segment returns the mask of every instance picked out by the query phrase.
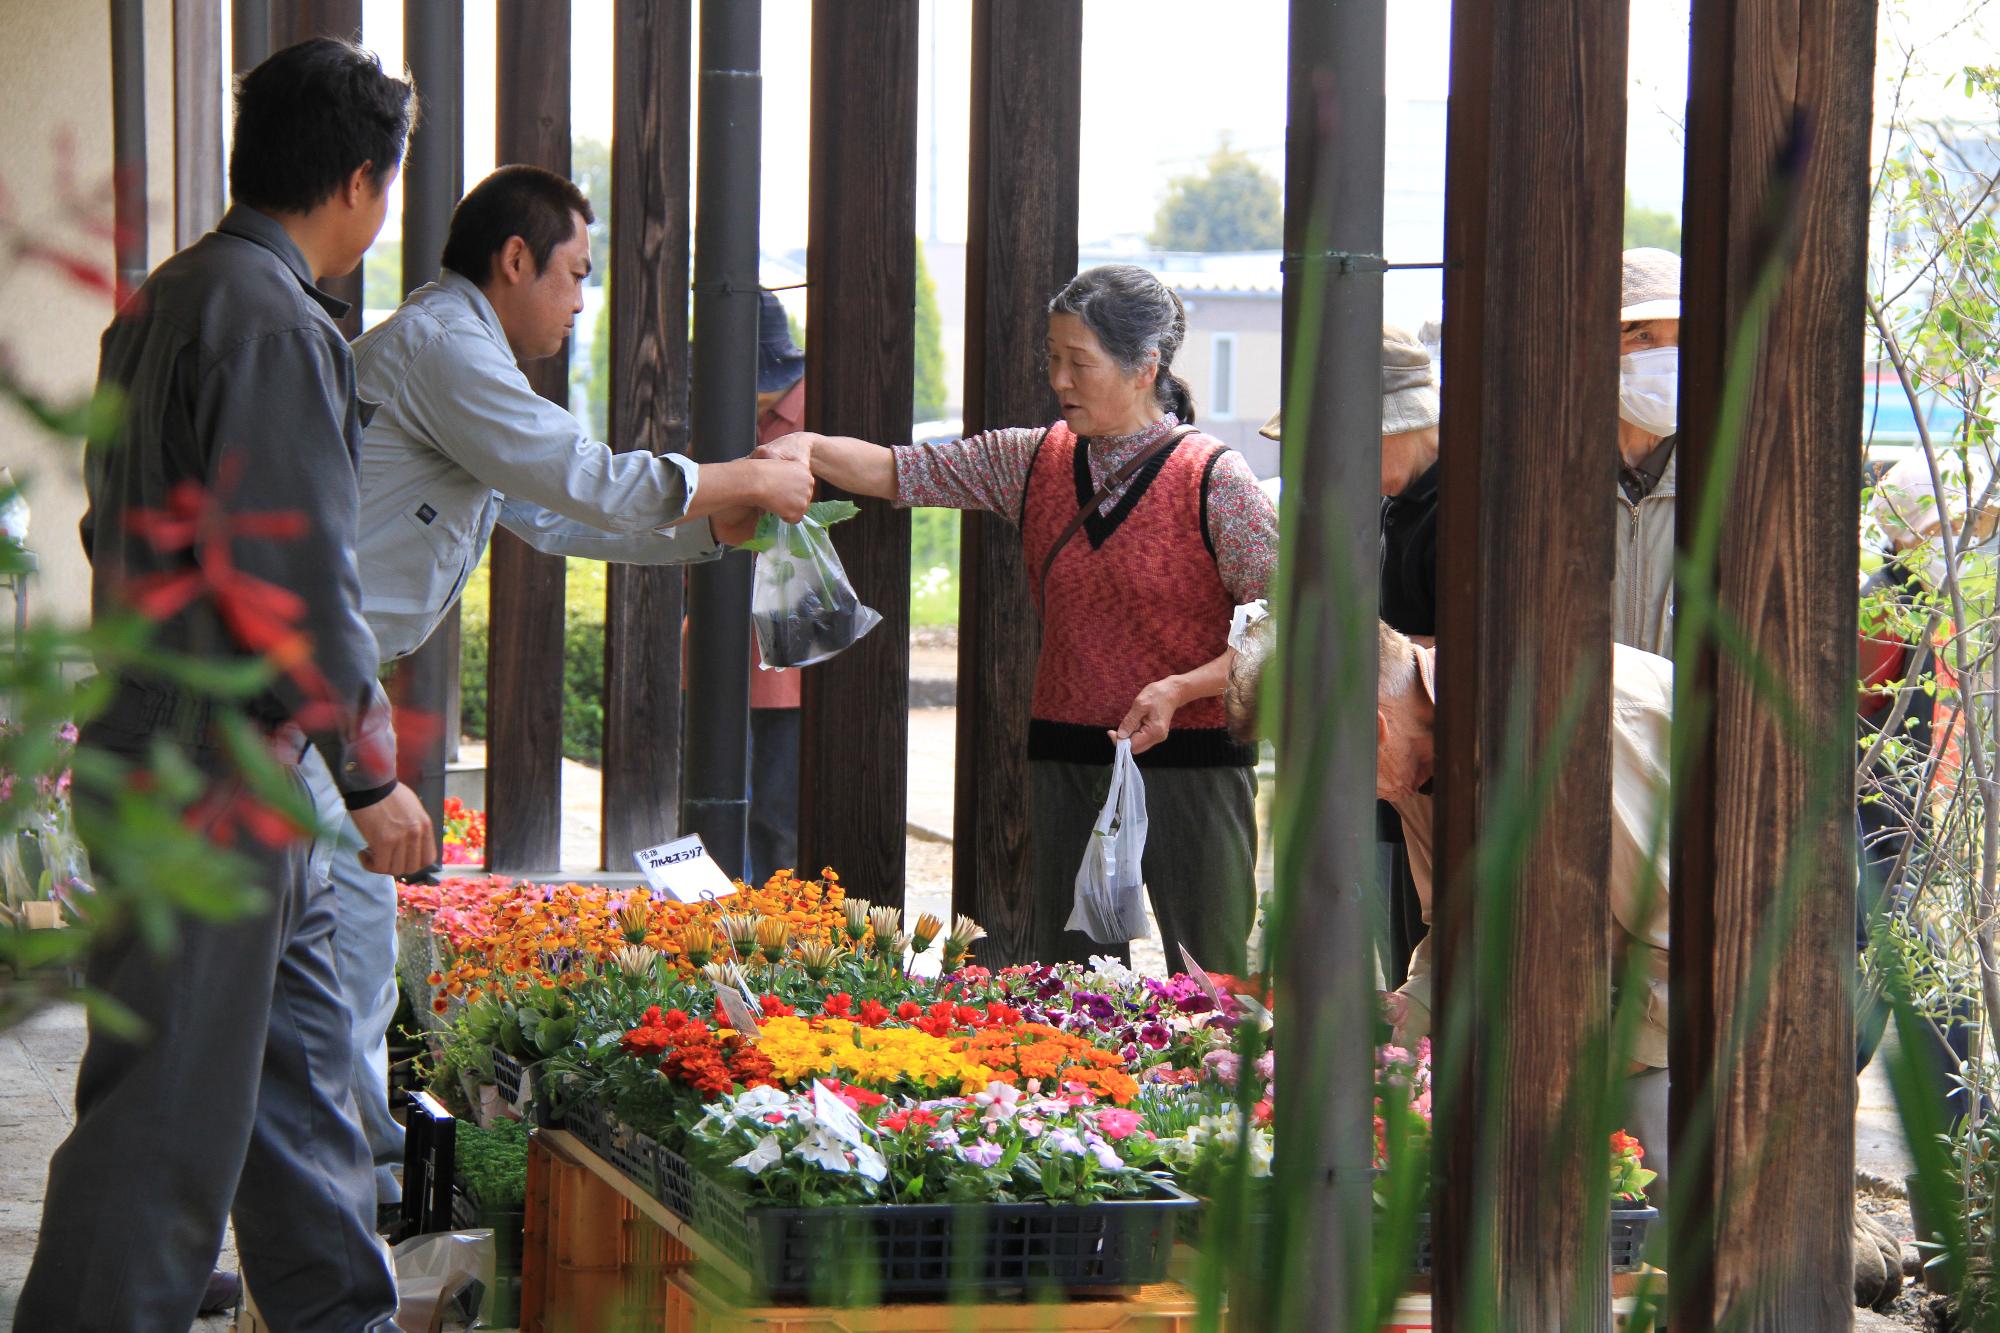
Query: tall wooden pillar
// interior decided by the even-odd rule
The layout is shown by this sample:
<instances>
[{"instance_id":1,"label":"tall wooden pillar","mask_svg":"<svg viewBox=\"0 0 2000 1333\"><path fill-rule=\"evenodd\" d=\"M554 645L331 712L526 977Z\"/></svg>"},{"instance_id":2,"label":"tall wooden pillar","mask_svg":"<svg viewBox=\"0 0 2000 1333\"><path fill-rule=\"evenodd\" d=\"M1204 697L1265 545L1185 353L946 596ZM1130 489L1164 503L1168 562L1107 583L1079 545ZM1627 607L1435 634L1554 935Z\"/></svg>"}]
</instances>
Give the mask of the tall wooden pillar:
<instances>
[{"instance_id":1,"label":"tall wooden pillar","mask_svg":"<svg viewBox=\"0 0 2000 1333\"><path fill-rule=\"evenodd\" d=\"M404 46L407 63L421 100L420 126L412 136L402 172L403 199L401 292L407 293L437 278L451 213L463 193L463 0L427 0L404 8ZM460 609L454 604L426 642L397 664L389 685L398 715L398 755L406 783L417 793L441 829L447 765L455 745L458 717L454 699L461 662Z\"/></svg>"},{"instance_id":2,"label":"tall wooden pillar","mask_svg":"<svg viewBox=\"0 0 2000 1333\"><path fill-rule=\"evenodd\" d=\"M1043 370L1047 301L1076 272L1082 16L1080 0L979 0L973 11L969 228L967 253L964 430L969 434L985 429L1048 424L1061 414ZM1026 749L1030 698L1040 630L1030 601L1018 529L1002 517L968 511L962 519L953 911L971 915L989 931L978 952L981 963L996 967L1032 958L1030 811Z\"/></svg>"},{"instance_id":3,"label":"tall wooden pillar","mask_svg":"<svg viewBox=\"0 0 2000 1333\"><path fill-rule=\"evenodd\" d=\"M269 52L273 52L315 37L331 37L354 42L362 41L363 0L262 0L268 7ZM350 341L361 334L363 282L361 265L349 274L322 279L320 287L328 293L349 303L349 312L336 322Z\"/></svg>"},{"instance_id":4,"label":"tall wooden pillar","mask_svg":"<svg viewBox=\"0 0 2000 1333\"><path fill-rule=\"evenodd\" d=\"M872 5L816 5L813 10L808 276L811 297L807 337L806 422L809 429L892 444L909 442L913 403L918 6L914 0L880 0ZM800 860L808 868L834 867L857 894L874 898L899 897L904 880L908 710L909 514L872 500L857 517L832 529L840 559L862 602L882 614L882 623L849 650L804 672L799 827Z\"/></svg>"},{"instance_id":5,"label":"tall wooden pillar","mask_svg":"<svg viewBox=\"0 0 2000 1333\"><path fill-rule=\"evenodd\" d=\"M683 451L688 441L688 342L691 5L688 0L620 0L615 10L610 285L610 444L617 450ZM626 869L636 848L656 844L676 832L680 800L681 638L685 577L680 567L608 566L602 856L606 869Z\"/></svg>"},{"instance_id":6,"label":"tall wooden pillar","mask_svg":"<svg viewBox=\"0 0 2000 1333\"><path fill-rule=\"evenodd\" d=\"M1854 857L1851 810L1859 440L1875 7L1866 0L1697 0L1693 10L1684 239L1679 537L1684 554L1695 547L1701 494L1716 485L1727 495L1713 574L1678 588L1676 725L1681 731L1672 894L1673 1329L1824 1330L1850 1326L1853 1128ZM1804 724L1804 737L1788 734L1773 700L1760 697L1744 664L1694 636L1691 610L1707 594L1736 626ZM1762 328L1746 328L1781 210L1791 215L1781 282ZM1739 431L1717 424L1725 373L1734 354L1755 357Z\"/></svg>"},{"instance_id":7,"label":"tall wooden pillar","mask_svg":"<svg viewBox=\"0 0 2000 1333\"><path fill-rule=\"evenodd\" d=\"M219 0L175 0L173 12L175 160L174 212L176 249L187 246L215 225L222 215L224 194L223 129L223 77L221 67L221 20Z\"/></svg>"},{"instance_id":8,"label":"tall wooden pillar","mask_svg":"<svg viewBox=\"0 0 2000 1333\"><path fill-rule=\"evenodd\" d=\"M1586 1047L1607 1026L1610 980L1606 943L1609 830L1608 697L1623 166L1626 17L1623 6L1565 0L1459 1L1453 5L1448 143L1439 592L1438 863L1434 926L1440 983L1433 1021L1440 1075L1434 1201L1439 1328L1602 1329L1609 1323L1603 1143L1587 1116L1609 1080L1592 1077ZM1533 819L1516 857L1481 859L1474 850ZM1527 777L1545 764L1552 782L1537 801Z\"/></svg>"},{"instance_id":9,"label":"tall wooden pillar","mask_svg":"<svg viewBox=\"0 0 2000 1333\"><path fill-rule=\"evenodd\" d=\"M489 863L496 871L545 872L560 868L564 564L503 530L495 532L490 555L491 609L489 657L487 797ZM533 163L568 177L571 164L570 123L570 0L508 0L498 9L496 157L503 163ZM560 353L522 367L536 390L555 403L568 403L568 345Z\"/></svg>"}]
</instances>

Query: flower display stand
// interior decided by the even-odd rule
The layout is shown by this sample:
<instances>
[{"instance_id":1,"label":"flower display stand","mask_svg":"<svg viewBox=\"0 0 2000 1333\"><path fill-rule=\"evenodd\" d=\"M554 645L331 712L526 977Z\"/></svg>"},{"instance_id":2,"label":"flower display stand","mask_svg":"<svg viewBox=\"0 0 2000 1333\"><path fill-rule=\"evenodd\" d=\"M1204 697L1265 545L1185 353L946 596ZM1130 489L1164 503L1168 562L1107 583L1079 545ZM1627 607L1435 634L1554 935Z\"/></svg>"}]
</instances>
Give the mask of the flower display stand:
<instances>
[{"instance_id":1,"label":"flower display stand","mask_svg":"<svg viewBox=\"0 0 2000 1333\"><path fill-rule=\"evenodd\" d=\"M603 1161L561 1132L536 1131L529 1143L520 1306L521 1333L581 1333L596 1329L666 1327L666 1277L695 1260L692 1251L679 1236L680 1226Z\"/></svg>"}]
</instances>

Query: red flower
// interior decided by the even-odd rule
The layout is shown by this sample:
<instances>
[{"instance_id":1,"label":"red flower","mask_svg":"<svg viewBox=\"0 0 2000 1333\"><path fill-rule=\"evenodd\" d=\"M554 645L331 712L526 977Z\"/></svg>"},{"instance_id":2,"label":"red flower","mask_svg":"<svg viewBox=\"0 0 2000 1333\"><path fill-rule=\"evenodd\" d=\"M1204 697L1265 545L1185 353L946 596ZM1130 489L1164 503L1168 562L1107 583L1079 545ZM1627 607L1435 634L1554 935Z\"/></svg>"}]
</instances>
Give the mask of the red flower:
<instances>
[{"instance_id":1,"label":"red flower","mask_svg":"<svg viewBox=\"0 0 2000 1333\"><path fill-rule=\"evenodd\" d=\"M912 1001L904 1001L898 1005L895 1012L898 1020L907 1021L917 1018L922 1012L922 1007Z\"/></svg>"},{"instance_id":2,"label":"red flower","mask_svg":"<svg viewBox=\"0 0 2000 1333\"><path fill-rule=\"evenodd\" d=\"M853 1003L851 995L845 992L839 992L827 997L823 1007L824 1015L832 1017L848 1017L852 1015Z\"/></svg>"},{"instance_id":3,"label":"red flower","mask_svg":"<svg viewBox=\"0 0 2000 1333\"><path fill-rule=\"evenodd\" d=\"M829 1091L853 1109L857 1111L882 1105L888 1100L885 1096L867 1089L845 1084L836 1079L823 1080Z\"/></svg>"},{"instance_id":4,"label":"red flower","mask_svg":"<svg viewBox=\"0 0 2000 1333\"><path fill-rule=\"evenodd\" d=\"M1019 1010L996 1001L988 1004L986 1008L985 1023L989 1026L1012 1026L1021 1022L1023 1016Z\"/></svg>"},{"instance_id":5,"label":"red flower","mask_svg":"<svg viewBox=\"0 0 2000 1333\"><path fill-rule=\"evenodd\" d=\"M909 1127L914 1126L921 1128L933 1127L939 1124L939 1117L933 1112L925 1108L917 1107L883 1115L878 1122L879 1127L890 1132L900 1132Z\"/></svg>"},{"instance_id":6,"label":"red flower","mask_svg":"<svg viewBox=\"0 0 2000 1333\"><path fill-rule=\"evenodd\" d=\"M861 1023L868 1027L876 1027L890 1017L890 1011L877 1001L872 999L864 1001L858 1016Z\"/></svg>"},{"instance_id":7,"label":"red flower","mask_svg":"<svg viewBox=\"0 0 2000 1333\"><path fill-rule=\"evenodd\" d=\"M796 1009L784 1003L773 994L767 994L759 998L763 1016L768 1018L796 1016Z\"/></svg>"}]
</instances>

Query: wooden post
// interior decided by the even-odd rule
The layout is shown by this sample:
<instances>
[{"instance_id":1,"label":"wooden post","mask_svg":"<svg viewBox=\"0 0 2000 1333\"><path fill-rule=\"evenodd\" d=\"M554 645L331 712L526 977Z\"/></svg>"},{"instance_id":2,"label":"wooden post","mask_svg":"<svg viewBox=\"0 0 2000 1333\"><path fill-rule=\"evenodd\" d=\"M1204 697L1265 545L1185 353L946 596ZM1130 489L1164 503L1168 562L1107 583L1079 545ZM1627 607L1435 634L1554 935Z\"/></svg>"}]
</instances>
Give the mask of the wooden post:
<instances>
[{"instance_id":1,"label":"wooden post","mask_svg":"<svg viewBox=\"0 0 2000 1333\"><path fill-rule=\"evenodd\" d=\"M546 872L559 869L561 822L562 669L564 658L564 564L561 558L542 554L503 529L494 533L490 556L491 610L489 650L487 796L489 865L497 871ZM510 0L498 8L496 157L503 163L533 163L568 177L570 170L570 6L568 0ZM549 400L567 405L567 343L563 352L523 366L531 384Z\"/></svg>"},{"instance_id":2,"label":"wooden post","mask_svg":"<svg viewBox=\"0 0 2000 1333\"><path fill-rule=\"evenodd\" d=\"M355 42L362 41L363 15L362 0L262 0L268 7L269 54L314 37L328 36ZM362 332L363 276L359 264L351 274L324 279L320 284L323 291L350 303L349 313L336 322L350 342Z\"/></svg>"},{"instance_id":3,"label":"wooden post","mask_svg":"<svg viewBox=\"0 0 2000 1333\"><path fill-rule=\"evenodd\" d=\"M149 272L148 168L145 127L146 86L143 0L113 0L110 9L114 183L115 262L118 281L126 291L136 290Z\"/></svg>"},{"instance_id":4,"label":"wooden post","mask_svg":"<svg viewBox=\"0 0 2000 1333\"><path fill-rule=\"evenodd\" d=\"M452 210L463 193L463 0L429 0L405 7L403 49L421 101L421 127L412 136L402 172L403 199L401 291L406 294L437 277ZM447 765L455 746L458 717L453 701L460 665L460 614L455 604L417 651L398 662L389 685L398 713L398 761L409 784L441 828Z\"/></svg>"},{"instance_id":5,"label":"wooden post","mask_svg":"<svg viewBox=\"0 0 2000 1333\"><path fill-rule=\"evenodd\" d=\"M1680 641L1677 720L1683 734L1671 902L1673 1026L1672 1328L1827 1331L1852 1325L1854 848L1849 794L1853 759L1858 476L1875 7L1866 0L1698 0L1693 9L1683 289L1679 539L1691 550L1700 496L1720 465L1717 417L1724 371L1772 239L1772 204L1789 199L1796 247L1760 342L1734 476L1719 477L1727 498L1712 593L1807 725L1809 742L1788 736L1771 701L1758 698L1746 671L1707 642ZM1759 951L1777 948L1767 994L1753 992ZM1681 586L1679 629L1687 635L1691 585ZM1705 1152L1687 1152L1689 1129L1705 1129ZM1787 901L1786 875L1799 874L1795 901Z\"/></svg>"},{"instance_id":6,"label":"wooden post","mask_svg":"<svg viewBox=\"0 0 2000 1333\"><path fill-rule=\"evenodd\" d=\"M1048 424L1061 415L1043 370L1047 301L1076 270L1082 23L1081 0L980 0L974 5L969 213L966 288L964 431ZM989 932L977 951L980 962L995 967L1032 960L1035 925L1029 891L1032 838L1026 749L1031 690L1039 644L1039 624L1030 602L1018 529L1007 518L968 511L962 521L955 788L953 910L974 916Z\"/></svg>"},{"instance_id":7,"label":"wooden post","mask_svg":"<svg viewBox=\"0 0 2000 1333\"><path fill-rule=\"evenodd\" d=\"M175 248L184 248L214 226L223 213L224 190L220 0L175 0L173 14L175 126Z\"/></svg>"},{"instance_id":8,"label":"wooden post","mask_svg":"<svg viewBox=\"0 0 2000 1333\"><path fill-rule=\"evenodd\" d=\"M231 55L232 73L239 76L262 62L272 52L272 0L231 0Z\"/></svg>"},{"instance_id":9,"label":"wooden post","mask_svg":"<svg viewBox=\"0 0 2000 1333\"><path fill-rule=\"evenodd\" d=\"M915 166L918 7L914 0L883 0L871 5L816 5L813 11L808 276L811 298L807 337L806 418L808 429L894 444L911 438L914 370ZM862 602L880 612L883 622L846 652L804 673L799 828L800 862L812 871L831 865L857 895L886 900L901 894L904 879L908 706L909 515L883 502L870 501L859 516L831 530L841 561Z\"/></svg>"},{"instance_id":10,"label":"wooden post","mask_svg":"<svg viewBox=\"0 0 2000 1333\"><path fill-rule=\"evenodd\" d=\"M615 10L610 285L610 442L612 447L661 453L686 449L688 434L688 328L691 8L688 0L620 0ZM608 567L602 853L606 869L629 869L634 850L658 843L677 831L681 750L681 624L685 576L680 568L612 565Z\"/></svg>"},{"instance_id":11,"label":"wooden post","mask_svg":"<svg viewBox=\"0 0 2000 1333\"><path fill-rule=\"evenodd\" d=\"M1528 0L1500 8L1459 0L1453 9L1447 177L1444 385L1439 572L1438 869L1434 915L1440 986L1433 1022L1442 1067L1463 1061L1465 1079L1439 1082L1434 1204L1438 1327L1467 1327L1486 1310L1506 1329L1603 1329L1609 1324L1603 1141L1586 1141L1573 1119L1595 1100L1584 1049L1606 1027L1610 982L1608 955L1610 583L1616 476L1617 344L1627 18L1623 6ZM1519 862L1492 876L1474 858L1508 805L1536 819ZM1553 765L1552 797L1530 813L1517 808L1533 764ZM1576 720L1566 750L1548 748L1565 712Z\"/></svg>"}]
</instances>

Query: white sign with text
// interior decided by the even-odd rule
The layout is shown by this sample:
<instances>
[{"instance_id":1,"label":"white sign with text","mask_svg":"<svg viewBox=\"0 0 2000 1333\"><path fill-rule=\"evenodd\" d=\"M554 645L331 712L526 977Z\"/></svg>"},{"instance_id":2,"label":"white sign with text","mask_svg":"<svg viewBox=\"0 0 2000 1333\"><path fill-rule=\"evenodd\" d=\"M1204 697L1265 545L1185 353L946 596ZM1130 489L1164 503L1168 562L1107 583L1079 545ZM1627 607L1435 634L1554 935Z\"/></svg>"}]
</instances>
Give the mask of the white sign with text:
<instances>
[{"instance_id":1,"label":"white sign with text","mask_svg":"<svg viewBox=\"0 0 2000 1333\"><path fill-rule=\"evenodd\" d=\"M707 852L699 834L691 834L668 843L635 851L634 857L656 895L664 894L684 903L694 903L709 897L720 898L736 893L735 885Z\"/></svg>"}]
</instances>

